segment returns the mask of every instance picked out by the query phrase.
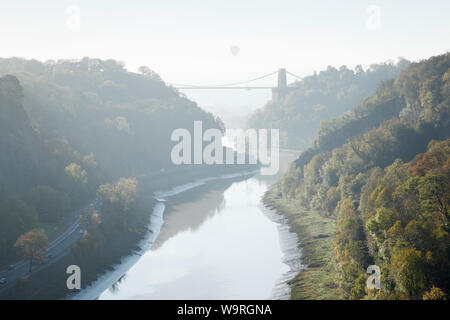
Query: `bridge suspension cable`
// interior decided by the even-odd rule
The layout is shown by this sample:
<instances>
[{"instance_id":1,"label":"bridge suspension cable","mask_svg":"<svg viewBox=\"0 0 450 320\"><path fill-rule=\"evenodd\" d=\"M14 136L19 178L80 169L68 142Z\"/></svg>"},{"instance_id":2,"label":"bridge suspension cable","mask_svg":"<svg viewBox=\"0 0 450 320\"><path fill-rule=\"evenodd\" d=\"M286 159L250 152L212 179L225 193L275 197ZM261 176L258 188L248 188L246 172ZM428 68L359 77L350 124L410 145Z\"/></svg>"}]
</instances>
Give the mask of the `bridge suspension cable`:
<instances>
[{"instance_id":1,"label":"bridge suspension cable","mask_svg":"<svg viewBox=\"0 0 450 320\"><path fill-rule=\"evenodd\" d=\"M301 80L303 80L303 77L298 76L286 70L286 73L292 76Z\"/></svg>"},{"instance_id":2,"label":"bridge suspension cable","mask_svg":"<svg viewBox=\"0 0 450 320\"><path fill-rule=\"evenodd\" d=\"M303 78L284 69L280 69L258 77L243 81L232 83L223 84L217 85L209 85L205 86L201 85L177 84L173 83L167 83L173 86L178 89L248 89L246 90L255 89L276 89L276 87L270 86L266 86L252 87L243 85L255 81L271 76L278 73L279 75L279 82L280 80L280 72L284 72L284 82L286 82L286 73L300 80L303 80ZM287 84L284 85L287 86Z\"/></svg>"},{"instance_id":3,"label":"bridge suspension cable","mask_svg":"<svg viewBox=\"0 0 450 320\"><path fill-rule=\"evenodd\" d=\"M220 87L225 86L232 86L239 85L251 82L265 78L272 75L276 74L279 71L275 71L270 73L259 77L244 81L240 82L225 84L221 85L217 85Z\"/></svg>"},{"instance_id":4,"label":"bridge suspension cable","mask_svg":"<svg viewBox=\"0 0 450 320\"><path fill-rule=\"evenodd\" d=\"M244 81L232 83L216 85L203 86L201 85L191 85L181 84L169 83L172 85L176 87L187 87L191 88L204 87L215 87L219 88L224 87L230 87L240 85L258 80L268 77L277 73L279 71L275 71L270 73L269 73L262 76Z\"/></svg>"}]
</instances>

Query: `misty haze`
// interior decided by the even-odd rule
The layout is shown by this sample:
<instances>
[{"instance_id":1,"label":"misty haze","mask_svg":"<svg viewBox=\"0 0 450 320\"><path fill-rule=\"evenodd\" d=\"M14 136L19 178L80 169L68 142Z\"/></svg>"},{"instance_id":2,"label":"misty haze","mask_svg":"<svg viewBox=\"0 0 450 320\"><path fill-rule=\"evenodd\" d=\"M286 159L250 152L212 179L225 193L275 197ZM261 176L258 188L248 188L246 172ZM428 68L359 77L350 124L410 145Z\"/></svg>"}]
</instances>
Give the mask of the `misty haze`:
<instances>
[{"instance_id":1,"label":"misty haze","mask_svg":"<svg viewBox=\"0 0 450 320\"><path fill-rule=\"evenodd\" d=\"M169 318L192 319L259 315L264 317L296 315L304 305L273 300L447 300L450 290L450 7L449 1L269 1L121 1L43 1L3 1L0 9L0 300L148 300L150 310L160 310Z\"/></svg>"}]
</instances>

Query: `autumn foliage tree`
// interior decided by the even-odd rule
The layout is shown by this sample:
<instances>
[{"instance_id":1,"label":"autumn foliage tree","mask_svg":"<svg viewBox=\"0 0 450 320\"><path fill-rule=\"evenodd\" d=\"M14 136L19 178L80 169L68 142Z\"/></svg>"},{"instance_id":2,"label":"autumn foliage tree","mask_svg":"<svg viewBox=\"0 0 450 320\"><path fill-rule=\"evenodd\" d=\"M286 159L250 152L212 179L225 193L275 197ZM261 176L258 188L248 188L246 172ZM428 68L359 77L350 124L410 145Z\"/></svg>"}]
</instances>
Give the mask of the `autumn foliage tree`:
<instances>
[{"instance_id":1,"label":"autumn foliage tree","mask_svg":"<svg viewBox=\"0 0 450 320\"><path fill-rule=\"evenodd\" d=\"M41 229L34 229L20 236L17 240L14 246L22 251L24 257L29 260L29 272L32 273L32 265L34 260L42 261L44 257L44 254L47 250L48 243L48 239L43 230Z\"/></svg>"},{"instance_id":2,"label":"autumn foliage tree","mask_svg":"<svg viewBox=\"0 0 450 320\"><path fill-rule=\"evenodd\" d=\"M102 197L104 201L103 206L104 222L113 229L119 228L123 231L128 229L130 214L136 202L138 189L138 182L136 178L122 178L114 184L104 184L99 187L98 192Z\"/></svg>"}]
</instances>

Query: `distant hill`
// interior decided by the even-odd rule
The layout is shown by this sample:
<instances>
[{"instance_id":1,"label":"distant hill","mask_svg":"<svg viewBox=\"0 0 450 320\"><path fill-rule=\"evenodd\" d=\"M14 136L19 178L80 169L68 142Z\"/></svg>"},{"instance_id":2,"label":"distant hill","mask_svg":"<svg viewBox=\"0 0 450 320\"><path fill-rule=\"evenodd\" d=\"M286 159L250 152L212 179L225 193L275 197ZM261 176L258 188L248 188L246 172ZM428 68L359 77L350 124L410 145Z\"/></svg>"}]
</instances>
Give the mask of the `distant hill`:
<instances>
[{"instance_id":1,"label":"distant hill","mask_svg":"<svg viewBox=\"0 0 450 320\"><path fill-rule=\"evenodd\" d=\"M376 128L383 122L391 118L400 118L405 125L422 130L440 130L444 135L449 122L449 95L447 83L448 73L446 73L448 61L448 54L417 63L413 63L408 69L403 71L394 79L387 80L379 84L375 94L362 100L351 110L347 114L322 122L318 128L309 148L302 153L296 162L299 169L310 161L315 154L328 151L341 146L349 139L362 134L372 128Z\"/></svg>"},{"instance_id":2,"label":"distant hill","mask_svg":"<svg viewBox=\"0 0 450 320\"><path fill-rule=\"evenodd\" d=\"M50 61L43 63L34 60L12 59L0 59L0 75L13 75L18 79L23 90L23 106L33 128L50 153L58 155L65 164L75 162L82 166L83 157L89 157L109 177L114 178L142 173L162 167L170 166L170 135L175 128L191 128L194 120L202 120L204 127L221 127L212 114L205 112L193 102L181 96L178 91L165 85L159 76L146 67L141 68L142 74L129 72L119 63L113 60L102 60L85 58L78 61Z\"/></svg>"},{"instance_id":3,"label":"distant hill","mask_svg":"<svg viewBox=\"0 0 450 320\"><path fill-rule=\"evenodd\" d=\"M305 77L302 81L297 82L294 89L281 101L271 101L265 106L254 113L248 120L248 126L256 128L280 128L280 146L288 148L298 148L303 149L308 147L316 129L321 121L339 116L348 111L361 100L372 95L381 81L396 77L399 72L411 63L401 58L398 63L373 64L365 72L360 65L353 70L343 66L338 69L331 66L317 74Z\"/></svg>"}]
</instances>

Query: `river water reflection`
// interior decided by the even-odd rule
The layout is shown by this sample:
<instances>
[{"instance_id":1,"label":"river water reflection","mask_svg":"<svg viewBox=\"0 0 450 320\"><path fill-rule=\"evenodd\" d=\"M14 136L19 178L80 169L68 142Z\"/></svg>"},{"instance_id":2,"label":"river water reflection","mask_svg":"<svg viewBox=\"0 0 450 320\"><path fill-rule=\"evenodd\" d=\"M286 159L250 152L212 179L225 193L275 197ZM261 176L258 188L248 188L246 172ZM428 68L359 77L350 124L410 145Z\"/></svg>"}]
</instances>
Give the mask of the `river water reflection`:
<instances>
[{"instance_id":1,"label":"river water reflection","mask_svg":"<svg viewBox=\"0 0 450 320\"><path fill-rule=\"evenodd\" d=\"M267 188L267 183L255 176L243 181L235 182L228 186L223 181L218 185L212 182L208 184L209 191L195 189L183 192L172 205L169 198L164 216L164 224L153 248L147 251L119 282L102 294L99 299L266 299L270 297L273 287L282 274L288 271L288 267L281 262L282 254L280 247L277 224L268 219L262 211L260 205L260 200ZM194 194L203 194L199 199L190 200Z\"/></svg>"},{"instance_id":2,"label":"river water reflection","mask_svg":"<svg viewBox=\"0 0 450 320\"><path fill-rule=\"evenodd\" d=\"M292 238L286 228L267 216L267 212L262 207L261 198L276 177L265 177L256 175L230 179L219 179L198 185L194 188L180 192L169 192L155 208L149 228L153 230L144 242L142 251L125 259L114 270L107 273L89 287L80 292L74 299L266 299L275 297L288 298L287 287L280 280L292 271L292 263L287 261L286 256L292 257L292 248L296 251L296 239L291 247L291 253L286 255L286 238ZM292 155L283 158L285 163L293 159ZM294 265L298 260L294 251Z\"/></svg>"}]
</instances>

